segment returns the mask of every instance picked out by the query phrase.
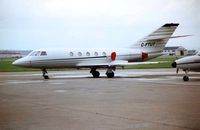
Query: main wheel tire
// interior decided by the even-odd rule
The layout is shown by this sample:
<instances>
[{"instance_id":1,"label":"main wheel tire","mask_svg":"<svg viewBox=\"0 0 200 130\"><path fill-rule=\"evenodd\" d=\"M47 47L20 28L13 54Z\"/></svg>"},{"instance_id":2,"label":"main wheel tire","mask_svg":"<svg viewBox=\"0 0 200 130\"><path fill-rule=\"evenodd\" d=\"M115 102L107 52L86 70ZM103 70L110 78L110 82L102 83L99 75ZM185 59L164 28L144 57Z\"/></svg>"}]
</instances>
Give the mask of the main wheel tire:
<instances>
[{"instance_id":1,"label":"main wheel tire","mask_svg":"<svg viewBox=\"0 0 200 130\"><path fill-rule=\"evenodd\" d=\"M114 76L114 72L110 72L112 73L106 73L107 77L109 78L113 78Z\"/></svg>"},{"instance_id":2,"label":"main wheel tire","mask_svg":"<svg viewBox=\"0 0 200 130\"><path fill-rule=\"evenodd\" d=\"M185 81L189 81L189 77L188 76L184 76L183 79Z\"/></svg>"},{"instance_id":3,"label":"main wheel tire","mask_svg":"<svg viewBox=\"0 0 200 130\"><path fill-rule=\"evenodd\" d=\"M99 78L100 74L98 71L94 71L93 74L92 72L93 78Z\"/></svg>"}]
</instances>

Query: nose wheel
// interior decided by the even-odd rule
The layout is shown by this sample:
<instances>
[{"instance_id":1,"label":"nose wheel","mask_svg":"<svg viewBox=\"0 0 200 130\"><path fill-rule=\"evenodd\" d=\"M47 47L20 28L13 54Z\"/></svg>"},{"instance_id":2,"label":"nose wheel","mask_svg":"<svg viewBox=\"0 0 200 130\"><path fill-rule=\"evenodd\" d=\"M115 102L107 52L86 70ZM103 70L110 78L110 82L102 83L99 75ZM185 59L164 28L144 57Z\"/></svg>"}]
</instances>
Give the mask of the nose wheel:
<instances>
[{"instance_id":1,"label":"nose wheel","mask_svg":"<svg viewBox=\"0 0 200 130\"><path fill-rule=\"evenodd\" d=\"M185 75L183 77L183 81L189 81L188 71L189 72L188 70L183 70L185 71Z\"/></svg>"},{"instance_id":2,"label":"nose wheel","mask_svg":"<svg viewBox=\"0 0 200 130\"><path fill-rule=\"evenodd\" d=\"M183 76L183 81L189 81L189 77L187 76Z\"/></svg>"},{"instance_id":3,"label":"nose wheel","mask_svg":"<svg viewBox=\"0 0 200 130\"><path fill-rule=\"evenodd\" d=\"M48 73L45 68L43 69L42 70L42 75L44 78L45 79L49 79Z\"/></svg>"}]
</instances>

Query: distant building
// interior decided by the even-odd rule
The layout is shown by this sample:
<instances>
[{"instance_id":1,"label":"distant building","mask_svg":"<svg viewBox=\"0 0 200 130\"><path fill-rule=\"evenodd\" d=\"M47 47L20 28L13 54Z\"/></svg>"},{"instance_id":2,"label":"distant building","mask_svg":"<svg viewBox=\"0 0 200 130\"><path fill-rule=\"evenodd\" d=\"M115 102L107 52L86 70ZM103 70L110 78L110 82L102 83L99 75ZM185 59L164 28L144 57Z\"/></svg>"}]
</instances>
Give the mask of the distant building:
<instances>
[{"instance_id":1,"label":"distant building","mask_svg":"<svg viewBox=\"0 0 200 130\"><path fill-rule=\"evenodd\" d=\"M173 47L165 47L163 50L162 54L164 55L168 55L171 56L169 55L174 56L172 55L181 56L186 56L188 53L187 49L183 48L185 47L179 46L175 46Z\"/></svg>"},{"instance_id":2,"label":"distant building","mask_svg":"<svg viewBox=\"0 0 200 130\"><path fill-rule=\"evenodd\" d=\"M31 51L27 50L0 50L0 59L7 58L20 58L25 56L29 54Z\"/></svg>"}]
</instances>

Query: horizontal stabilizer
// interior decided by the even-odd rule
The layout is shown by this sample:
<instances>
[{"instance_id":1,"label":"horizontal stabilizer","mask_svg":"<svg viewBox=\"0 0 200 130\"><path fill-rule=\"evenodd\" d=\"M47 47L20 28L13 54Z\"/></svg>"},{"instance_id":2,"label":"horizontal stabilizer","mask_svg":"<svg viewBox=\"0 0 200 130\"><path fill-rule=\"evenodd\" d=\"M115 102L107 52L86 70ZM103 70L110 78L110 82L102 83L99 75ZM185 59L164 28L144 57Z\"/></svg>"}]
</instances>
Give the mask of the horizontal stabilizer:
<instances>
[{"instance_id":1,"label":"horizontal stabilizer","mask_svg":"<svg viewBox=\"0 0 200 130\"><path fill-rule=\"evenodd\" d=\"M165 37L158 37L146 39L146 40L150 41L159 40L166 40L167 39L178 38L191 36L193 35L179 35L181 36L177 36Z\"/></svg>"},{"instance_id":2,"label":"horizontal stabilizer","mask_svg":"<svg viewBox=\"0 0 200 130\"><path fill-rule=\"evenodd\" d=\"M178 36L173 36L169 38L177 38L184 37L193 36L191 35L182 35Z\"/></svg>"}]
</instances>

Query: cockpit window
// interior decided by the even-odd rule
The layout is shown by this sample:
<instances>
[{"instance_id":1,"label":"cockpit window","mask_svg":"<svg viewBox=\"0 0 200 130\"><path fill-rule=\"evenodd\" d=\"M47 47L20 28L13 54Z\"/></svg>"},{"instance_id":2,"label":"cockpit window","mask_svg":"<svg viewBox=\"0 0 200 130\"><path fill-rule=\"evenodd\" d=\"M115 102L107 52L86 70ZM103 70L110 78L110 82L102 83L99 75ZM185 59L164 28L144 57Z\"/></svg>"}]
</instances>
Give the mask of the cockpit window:
<instances>
[{"instance_id":1,"label":"cockpit window","mask_svg":"<svg viewBox=\"0 0 200 130\"><path fill-rule=\"evenodd\" d=\"M47 55L46 51L42 51L41 54L41 56L46 56Z\"/></svg>"},{"instance_id":2,"label":"cockpit window","mask_svg":"<svg viewBox=\"0 0 200 130\"><path fill-rule=\"evenodd\" d=\"M38 51L37 52L35 55L36 56L40 56L40 53L42 52Z\"/></svg>"},{"instance_id":3,"label":"cockpit window","mask_svg":"<svg viewBox=\"0 0 200 130\"><path fill-rule=\"evenodd\" d=\"M47 52L45 51L34 51L30 53L29 56L46 56L47 54Z\"/></svg>"},{"instance_id":4,"label":"cockpit window","mask_svg":"<svg viewBox=\"0 0 200 130\"><path fill-rule=\"evenodd\" d=\"M33 51L28 55L31 56L36 56L37 55L37 51Z\"/></svg>"},{"instance_id":5,"label":"cockpit window","mask_svg":"<svg viewBox=\"0 0 200 130\"><path fill-rule=\"evenodd\" d=\"M29 56L33 56L35 52L36 51L33 51L29 53Z\"/></svg>"}]
</instances>

